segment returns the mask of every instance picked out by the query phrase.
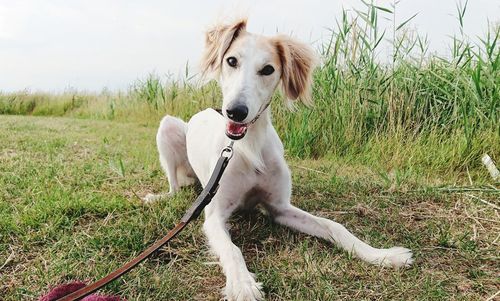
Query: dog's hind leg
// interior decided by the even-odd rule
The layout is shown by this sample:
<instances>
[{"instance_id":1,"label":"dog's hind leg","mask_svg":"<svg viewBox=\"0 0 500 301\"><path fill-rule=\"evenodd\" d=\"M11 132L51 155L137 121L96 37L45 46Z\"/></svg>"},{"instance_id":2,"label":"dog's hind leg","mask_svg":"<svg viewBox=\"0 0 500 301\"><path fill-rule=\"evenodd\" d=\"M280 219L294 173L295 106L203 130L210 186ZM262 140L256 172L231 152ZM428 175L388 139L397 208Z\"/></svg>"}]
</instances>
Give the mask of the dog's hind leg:
<instances>
[{"instance_id":1,"label":"dog's hind leg","mask_svg":"<svg viewBox=\"0 0 500 301\"><path fill-rule=\"evenodd\" d=\"M143 200L148 203L155 201L163 197L173 195L181 187L193 184L196 180L196 176L189 163L187 155L186 144L186 137L187 123L178 118L167 115L162 120L159 127L156 138L159 155L160 163L168 178L169 186L169 192L161 194L148 194Z\"/></svg>"}]
</instances>

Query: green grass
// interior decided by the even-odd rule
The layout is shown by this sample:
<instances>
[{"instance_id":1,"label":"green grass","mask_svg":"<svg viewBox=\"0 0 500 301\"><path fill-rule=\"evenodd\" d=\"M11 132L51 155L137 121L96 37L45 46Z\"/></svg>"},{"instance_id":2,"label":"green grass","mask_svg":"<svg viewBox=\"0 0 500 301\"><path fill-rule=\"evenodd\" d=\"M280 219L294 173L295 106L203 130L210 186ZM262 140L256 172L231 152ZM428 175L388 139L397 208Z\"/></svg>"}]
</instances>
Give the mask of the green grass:
<instances>
[{"instance_id":1,"label":"green grass","mask_svg":"<svg viewBox=\"0 0 500 301\"><path fill-rule=\"evenodd\" d=\"M480 300L498 291L498 220L496 211L470 195L498 204L500 193L498 189L472 175L473 185L451 190L459 184L455 175L420 176L413 171L385 171L361 158L332 157L325 159L298 159L288 156L293 175L294 190L293 203L315 214L335 220L345 225L362 239L380 247L402 245L414 249L416 260L414 267L403 270L384 269L363 263L330 244L274 224L266 214L256 211L234 217L231 222L231 234L236 245L241 247L249 268L263 284L269 300ZM0 121L0 275L0 294L3 300L34 300L50 286L74 279L96 280L126 262L170 229L195 197L195 189L187 188L175 197L149 206L142 206L137 196L167 189L167 183L158 163L154 140L155 128L139 124L63 118L1 116ZM195 222L167 247L124 277L106 288L106 292L119 294L131 300L218 300L225 280L219 267L210 263L216 260L208 254L199 222Z\"/></svg>"}]
</instances>

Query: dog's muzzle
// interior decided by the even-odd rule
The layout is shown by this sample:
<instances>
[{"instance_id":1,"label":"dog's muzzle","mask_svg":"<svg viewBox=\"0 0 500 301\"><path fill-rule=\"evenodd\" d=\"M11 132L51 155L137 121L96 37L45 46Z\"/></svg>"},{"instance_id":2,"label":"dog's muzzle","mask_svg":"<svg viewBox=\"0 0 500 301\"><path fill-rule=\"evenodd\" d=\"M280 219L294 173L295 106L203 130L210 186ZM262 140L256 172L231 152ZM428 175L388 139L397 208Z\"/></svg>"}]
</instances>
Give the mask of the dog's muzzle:
<instances>
[{"instance_id":1,"label":"dog's muzzle","mask_svg":"<svg viewBox=\"0 0 500 301\"><path fill-rule=\"evenodd\" d=\"M246 134L248 126L247 124L236 123L231 121L227 120L226 129L226 136L233 140L239 140L243 138Z\"/></svg>"}]
</instances>

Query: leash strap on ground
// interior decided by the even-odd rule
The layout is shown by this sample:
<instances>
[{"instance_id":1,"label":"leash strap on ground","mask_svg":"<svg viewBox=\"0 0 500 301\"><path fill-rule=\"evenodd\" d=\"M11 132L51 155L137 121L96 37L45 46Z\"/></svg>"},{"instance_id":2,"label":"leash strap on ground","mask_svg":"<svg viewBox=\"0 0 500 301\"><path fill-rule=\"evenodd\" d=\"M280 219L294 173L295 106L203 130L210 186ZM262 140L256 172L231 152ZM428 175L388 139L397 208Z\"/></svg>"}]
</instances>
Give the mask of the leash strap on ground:
<instances>
[{"instance_id":1,"label":"leash strap on ground","mask_svg":"<svg viewBox=\"0 0 500 301\"><path fill-rule=\"evenodd\" d=\"M78 300L98 290L128 272L151 255L174 237L186 227L189 222L197 218L201 213L205 206L207 206L215 195L219 186L219 182L226 167L233 154L233 140L229 145L223 149L208 183L193 204L186 212L179 223L162 238L156 242L136 257L103 278L68 295L55 300L58 301L71 301Z\"/></svg>"}]
</instances>

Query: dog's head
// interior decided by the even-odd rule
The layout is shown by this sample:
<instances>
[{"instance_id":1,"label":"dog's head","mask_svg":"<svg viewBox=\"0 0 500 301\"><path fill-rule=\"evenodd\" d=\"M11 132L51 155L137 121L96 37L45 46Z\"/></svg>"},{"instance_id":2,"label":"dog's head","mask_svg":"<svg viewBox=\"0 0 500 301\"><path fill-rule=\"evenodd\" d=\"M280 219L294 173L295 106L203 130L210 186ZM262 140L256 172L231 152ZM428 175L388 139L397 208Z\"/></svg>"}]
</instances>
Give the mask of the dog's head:
<instances>
[{"instance_id":1,"label":"dog's head","mask_svg":"<svg viewBox=\"0 0 500 301\"><path fill-rule=\"evenodd\" d=\"M252 34L246 31L246 20L241 20L232 24L226 25L218 25L207 31L205 52L202 61L202 73L210 74L218 80L222 90L223 98L222 111L227 120L226 134L235 140L244 136L249 125L266 107L270 101L273 93L280 81L284 93L289 100L294 100L298 99L307 104L311 103L310 90L312 79L312 72L317 62L315 53L309 46L284 35L269 37Z\"/></svg>"}]
</instances>

